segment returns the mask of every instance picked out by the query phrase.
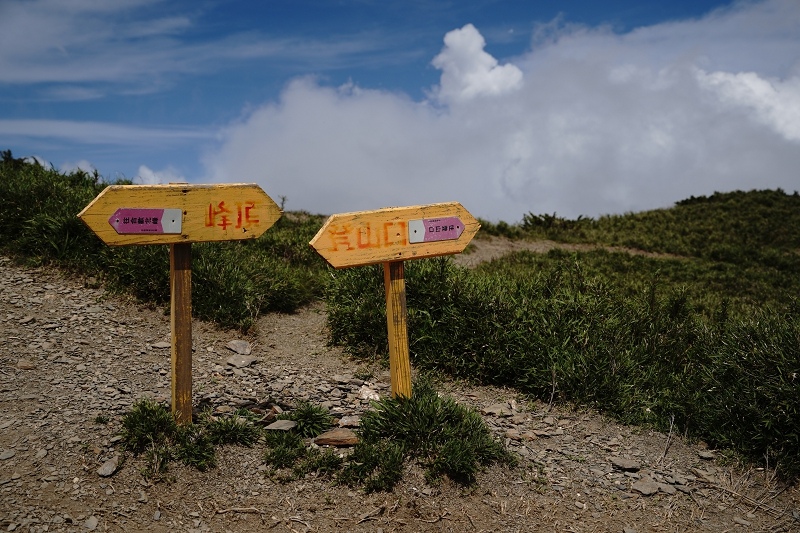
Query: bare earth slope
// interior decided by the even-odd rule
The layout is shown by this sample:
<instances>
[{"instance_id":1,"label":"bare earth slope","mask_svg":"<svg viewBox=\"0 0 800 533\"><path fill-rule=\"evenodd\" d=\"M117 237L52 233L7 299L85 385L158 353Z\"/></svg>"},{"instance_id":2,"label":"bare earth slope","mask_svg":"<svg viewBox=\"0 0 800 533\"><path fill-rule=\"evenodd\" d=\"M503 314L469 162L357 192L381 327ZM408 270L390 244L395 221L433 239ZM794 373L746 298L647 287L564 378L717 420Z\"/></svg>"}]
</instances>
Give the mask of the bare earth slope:
<instances>
[{"instance_id":1,"label":"bare earth slope","mask_svg":"<svg viewBox=\"0 0 800 533\"><path fill-rule=\"evenodd\" d=\"M590 410L574 411L532 402L510 390L446 383L440 387L462 402L482 411L489 426L522 460L518 469L491 468L480 475L477 486L465 490L446 481L437 487L428 487L418 469L411 468L395 492L369 495L315 477L284 484L270 478L262 460L264 447L225 447L218 452L218 467L204 473L173 462L166 480L153 484L142 478L143 458L126 455L117 444L121 417L137 399L147 396L166 401L170 392L169 317L160 311L117 297L52 270L19 268L0 256L0 531L504 531L549 532L800 531L799 490L776 483L770 471L726 465L718 454L673 435L623 427ZM389 395L388 372L346 359L339 350L326 347L324 308L315 306L291 315L264 316L250 341L256 361L240 368L227 362L235 354L225 344L241 337L201 322L194 322L194 396L222 412L244 405L277 404L288 408L303 399L328 406L338 419L368 409L367 392Z\"/></svg>"}]
</instances>

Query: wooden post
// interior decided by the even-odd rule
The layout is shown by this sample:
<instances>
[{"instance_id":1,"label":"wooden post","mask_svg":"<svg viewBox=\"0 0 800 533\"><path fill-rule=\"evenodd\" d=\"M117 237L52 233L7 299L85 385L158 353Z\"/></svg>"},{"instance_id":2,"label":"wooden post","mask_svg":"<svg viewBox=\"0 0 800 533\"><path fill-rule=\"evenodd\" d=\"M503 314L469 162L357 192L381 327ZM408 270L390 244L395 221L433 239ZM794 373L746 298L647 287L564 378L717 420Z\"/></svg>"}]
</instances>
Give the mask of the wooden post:
<instances>
[{"instance_id":1,"label":"wooden post","mask_svg":"<svg viewBox=\"0 0 800 533\"><path fill-rule=\"evenodd\" d=\"M172 385L171 409L179 424L192 424L192 337L191 288L191 244L187 243L170 244L171 323L172 346L171 357Z\"/></svg>"},{"instance_id":2,"label":"wooden post","mask_svg":"<svg viewBox=\"0 0 800 533\"><path fill-rule=\"evenodd\" d=\"M411 384L410 361L407 330L407 312L403 261L383 262L386 300L391 386L392 397L400 396L411 397Z\"/></svg>"}]
</instances>

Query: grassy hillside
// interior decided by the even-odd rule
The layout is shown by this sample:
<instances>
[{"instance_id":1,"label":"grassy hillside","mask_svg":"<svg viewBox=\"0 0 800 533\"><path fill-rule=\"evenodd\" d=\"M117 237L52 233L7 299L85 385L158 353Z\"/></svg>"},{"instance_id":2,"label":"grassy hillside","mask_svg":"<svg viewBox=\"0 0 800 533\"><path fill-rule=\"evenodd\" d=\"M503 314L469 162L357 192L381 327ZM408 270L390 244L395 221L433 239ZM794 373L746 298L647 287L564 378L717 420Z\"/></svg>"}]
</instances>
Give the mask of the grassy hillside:
<instances>
[{"instance_id":1,"label":"grassy hillside","mask_svg":"<svg viewBox=\"0 0 800 533\"><path fill-rule=\"evenodd\" d=\"M707 197L693 197L679 202L671 208L619 215L608 215L596 219L580 217L574 221L551 215L526 214L519 225L482 221L482 233L512 236L516 238L550 239L562 242L599 244L634 248L639 250L734 263L759 263L785 269L795 269L800 263L797 253L800 249L800 196L796 191L790 195L779 189L716 193Z\"/></svg>"},{"instance_id":2,"label":"grassy hillside","mask_svg":"<svg viewBox=\"0 0 800 533\"><path fill-rule=\"evenodd\" d=\"M519 225L485 223L482 233L600 245L600 249L584 252L517 253L470 270L458 267L448 257L406 263L410 343L414 367L486 383L512 386L541 400L593 406L626 422L674 429L757 462L767 462L791 480L800 476L800 325L798 318L800 198L780 191L727 192L684 201L669 209L591 219L565 220L555 216L527 214ZM332 342L343 345L356 357L385 357L387 349L383 280L381 266L332 271L307 245L324 221L321 216L290 212L258 240L193 246L193 301L195 314L227 326L250 328L259 314L273 310L290 311L318 297L326 297ZM0 167L0 195L5 203L0 215L0 247L6 253L33 264L50 264L99 277L113 288L129 291L141 299L164 304L169 301L167 246L107 248L74 216L106 185L97 174L63 174L4 152ZM633 247L665 255L635 256L601 246Z\"/></svg>"},{"instance_id":3,"label":"grassy hillside","mask_svg":"<svg viewBox=\"0 0 800 533\"><path fill-rule=\"evenodd\" d=\"M75 216L108 185L97 173L91 174L79 170L71 173L62 173L32 161L16 158L6 150L0 162L0 194L5 206L0 212L0 249L32 264L50 264L100 279L116 290L129 292L142 300L165 305L169 304L169 248L165 246L107 247ZM192 290L193 312L198 317L215 321L226 327L250 328L260 314L271 311L291 311L320 297L325 283L326 264L308 247L308 243L324 221L324 217L302 213L294 213L283 217L258 240L223 243L197 244L193 246Z\"/></svg>"},{"instance_id":4,"label":"grassy hillside","mask_svg":"<svg viewBox=\"0 0 800 533\"><path fill-rule=\"evenodd\" d=\"M594 219L563 220L556 217L527 215L520 225L487 224L487 232L524 239L546 238L562 242L596 244L601 248L585 252L550 251L547 255L518 252L468 272L446 259L411 262L406 267L410 341L414 366L486 383L512 386L542 400L590 405L625 422L676 430L755 460L774 465L789 478L800 475L800 327L797 300L800 289L797 231L800 226L800 197L779 191L753 191L721 194L688 200L668 209ZM329 320L333 339L361 358L386 353L386 337L381 270L377 268L337 272L328 289ZM633 247L665 255L646 256L606 250L602 246Z\"/></svg>"}]
</instances>

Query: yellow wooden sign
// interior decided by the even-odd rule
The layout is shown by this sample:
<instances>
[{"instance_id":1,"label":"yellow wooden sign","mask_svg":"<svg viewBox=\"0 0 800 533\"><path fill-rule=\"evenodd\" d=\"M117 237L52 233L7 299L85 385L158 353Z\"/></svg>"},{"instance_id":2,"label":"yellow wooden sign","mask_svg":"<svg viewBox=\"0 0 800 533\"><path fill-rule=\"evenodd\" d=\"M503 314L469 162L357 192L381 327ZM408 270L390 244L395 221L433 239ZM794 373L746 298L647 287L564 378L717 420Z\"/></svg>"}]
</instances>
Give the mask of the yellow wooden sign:
<instances>
[{"instance_id":1,"label":"yellow wooden sign","mask_svg":"<svg viewBox=\"0 0 800 533\"><path fill-rule=\"evenodd\" d=\"M167 244L251 239L261 235L279 219L282 213L277 204L256 184L227 184L209 185L187 184L171 184L167 185L132 185L110 186L104 190L77 216L108 245L134 245Z\"/></svg>"},{"instance_id":2,"label":"yellow wooden sign","mask_svg":"<svg viewBox=\"0 0 800 533\"><path fill-rule=\"evenodd\" d=\"M461 253L480 228L479 222L458 202L450 202L406 207L393 207L370 211L336 214L329 218L309 244L335 268L340 268Z\"/></svg>"},{"instance_id":3,"label":"yellow wooden sign","mask_svg":"<svg viewBox=\"0 0 800 533\"><path fill-rule=\"evenodd\" d=\"M458 202L404 207L393 207L376 210L332 215L309 243L334 267L339 268L383 263L386 302L391 386L392 395L410 397L412 390L408 341L404 265L405 260L461 253L481 227L478 221Z\"/></svg>"}]
</instances>

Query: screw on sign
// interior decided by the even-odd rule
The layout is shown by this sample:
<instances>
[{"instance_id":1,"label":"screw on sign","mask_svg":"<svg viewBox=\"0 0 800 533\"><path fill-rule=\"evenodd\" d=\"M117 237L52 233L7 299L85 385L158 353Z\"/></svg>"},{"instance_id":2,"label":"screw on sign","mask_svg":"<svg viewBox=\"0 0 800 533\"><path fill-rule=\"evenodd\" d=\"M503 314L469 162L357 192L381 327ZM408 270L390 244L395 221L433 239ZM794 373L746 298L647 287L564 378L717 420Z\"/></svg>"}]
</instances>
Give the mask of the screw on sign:
<instances>
[{"instance_id":1,"label":"screw on sign","mask_svg":"<svg viewBox=\"0 0 800 533\"><path fill-rule=\"evenodd\" d=\"M172 410L180 423L191 423L192 402L191 397L191 243L249 239L257 238L276 222L282 214L280 208L257 184L229 184L209 185L171 184L156 185L108 186L77 216L108 245L135 245L170 244L171 325L172 337Z\"/></svg>"},{"instance_id":2,"label":"screw on sign","mask_svg":"<svg viewBox=\"0 0 800 533\"><path fill-rule=\"evenodd\" d=\"M410 365L407 330L407 318L404 273L404 260L461 253L481 227L478 221L458 202L405 207L393 207L370 211L337 214L330 217L309 244L335 268L341 268L383 263L389 346L392 395L411 396Z\"/></svg>"}]
</instances>

